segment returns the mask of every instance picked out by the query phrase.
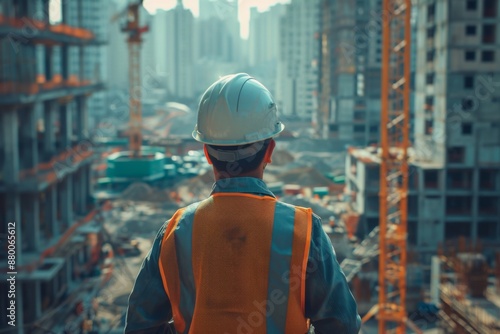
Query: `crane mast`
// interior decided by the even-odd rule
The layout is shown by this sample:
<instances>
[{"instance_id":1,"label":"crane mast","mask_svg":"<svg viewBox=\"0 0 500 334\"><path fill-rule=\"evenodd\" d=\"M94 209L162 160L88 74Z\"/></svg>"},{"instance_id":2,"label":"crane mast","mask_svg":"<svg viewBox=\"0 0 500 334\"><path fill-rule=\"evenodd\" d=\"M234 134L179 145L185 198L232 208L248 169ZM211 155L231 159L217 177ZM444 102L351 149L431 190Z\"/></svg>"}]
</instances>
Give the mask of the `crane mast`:
<instances>
[{"instance_id":1,"label":"crane mast","mask_svg":"<svg viewBox=\"0 0 500 334\"><path fill-rule=\"evenodd\" d=\"M126 10L126 24L122 27L122 31L128 33L127 44L128 42L129 64L129 102L130 106L129 133L129 145L131 156L136 158L140 157L141 146L142 142L142 131L141 133L142 123L141 96L141 83L140 58L142 39L142 34L148 31L148 26L141 27L139 19L139 10L142 5L142 0L132 3L130 3Z\"/></svg>"},{"instance_id":2,"label":"crane mast","mask_svg":"<svg viewBox=\"0 0 500 334\"><path fill-rule=\"evenodd\" d=\"M410 88L411 0L383 0L383 39L381 85L381 144L380 191L379 195L380 205L379 299L378 304L378 315L379 333L385 333L392 328L388 323L395 323L396 334L405 334L407 317L406 310L406 273L407 251L407 209L408 175L409 122Z\"/></svg>"}]
</instances>

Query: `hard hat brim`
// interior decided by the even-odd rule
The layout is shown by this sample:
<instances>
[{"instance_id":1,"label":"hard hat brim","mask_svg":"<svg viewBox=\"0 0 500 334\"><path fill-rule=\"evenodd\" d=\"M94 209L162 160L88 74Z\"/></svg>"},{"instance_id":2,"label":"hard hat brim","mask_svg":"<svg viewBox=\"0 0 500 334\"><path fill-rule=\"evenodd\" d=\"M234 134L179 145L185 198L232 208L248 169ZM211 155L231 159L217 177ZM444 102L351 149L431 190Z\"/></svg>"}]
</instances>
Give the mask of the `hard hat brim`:
<instances>
[{"instance_id":1,"label":"hard hat brim","mask_svg":"<svg viewBox=\"0 0 500 334\"><path fill-rule=\"evenodd\" d=\"M197 141L208 145L225 146L233 146L244 145L249 144L267 139L272 138L278 135L285 129L285 125L280 122L276 124L275 130L269 133L265 133L257 134L248 138L247 140L212 140L214 139L209 140L204 137L196 128L192 133L192 137Z\"/></svg>"}]
</instances>

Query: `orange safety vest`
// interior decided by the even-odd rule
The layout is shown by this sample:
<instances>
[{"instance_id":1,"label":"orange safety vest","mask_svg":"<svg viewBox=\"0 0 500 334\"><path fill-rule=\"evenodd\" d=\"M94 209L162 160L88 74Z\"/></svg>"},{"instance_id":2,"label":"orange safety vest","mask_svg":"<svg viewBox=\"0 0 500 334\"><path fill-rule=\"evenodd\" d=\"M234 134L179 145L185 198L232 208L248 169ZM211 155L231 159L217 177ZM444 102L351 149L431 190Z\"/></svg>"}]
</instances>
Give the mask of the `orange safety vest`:
<instances>
[{"instance_id":1,"label":"orange safety vest","mask_svg":"<svg viewBox=\"0 0 500 334\"><path fill-rule=\"evenodd\" d=\"M312 228L312 210L283 203L270 196L262 196L240 193L216 193L207 199L177 211L169 223L162 240L159 265L164 287L171 303L176 331L180 333L221 333L228 334L293 333L302 334L308 331L307 320L305 316L305 280Z\"/></svg>"}]
</instances>

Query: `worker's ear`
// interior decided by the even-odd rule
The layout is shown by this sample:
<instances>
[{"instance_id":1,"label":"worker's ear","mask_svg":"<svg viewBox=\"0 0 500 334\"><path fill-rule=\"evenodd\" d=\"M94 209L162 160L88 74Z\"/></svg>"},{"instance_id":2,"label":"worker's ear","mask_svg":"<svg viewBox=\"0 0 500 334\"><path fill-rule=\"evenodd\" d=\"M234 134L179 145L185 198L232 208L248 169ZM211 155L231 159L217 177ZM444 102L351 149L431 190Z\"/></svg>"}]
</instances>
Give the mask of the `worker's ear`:
<instances>
[{"instance_id":1,"label":"worker's ear","mask_svg":"<svg viewBox=\"0 0 500 334\"><path fill-rule=\"evenodd\" d=\"M275 139L271 139L267 148L266 153L264 157L264 162L267 163L271 163L272 161L272 154L276 144L274 140Z\"/></svg>"},{"instance_id":2,"label":"worker's ear","mask_svg":"<svg viewBox=\"0 0 500 334\"><path fill-rule=\"evenodd\" d=\"M206 144L205 143L203 147L204 149L204 153L208 163L211 165L212 165L212 162L208 153Z\"/></svg>"}]
</instances>

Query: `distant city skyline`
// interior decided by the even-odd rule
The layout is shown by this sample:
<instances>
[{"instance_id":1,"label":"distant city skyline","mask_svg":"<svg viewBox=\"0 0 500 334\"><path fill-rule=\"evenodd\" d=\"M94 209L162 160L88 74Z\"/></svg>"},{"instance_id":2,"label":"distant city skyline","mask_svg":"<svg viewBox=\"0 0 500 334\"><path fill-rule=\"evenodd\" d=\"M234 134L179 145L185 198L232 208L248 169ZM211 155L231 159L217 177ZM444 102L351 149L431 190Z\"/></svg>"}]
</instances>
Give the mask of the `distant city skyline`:
<instances>
[{"instance_id":1,"label":"distant city skyline","mask_svg":"<svg viewBox=\"0 0 500 334\"><path fill-rule=\"evenodd\" d=\"M241 25L240 32L240 36L245 39L248 39L249 30L250 12L250 8L257 7L259 11L265 11L272 6L279 3L285 4L291 2L291 0L239 0L239 12L238 17ZM152 15L159 9L168 10L172 8L177 4L177 0L144 0L144 6ZM195 17L199 17L199 0L183 0L183 5L188 9L190 9ZM224 5L220 5L222 10ZM213 1L217 4L217 0Z\"/></svg>"}]
</instances>

